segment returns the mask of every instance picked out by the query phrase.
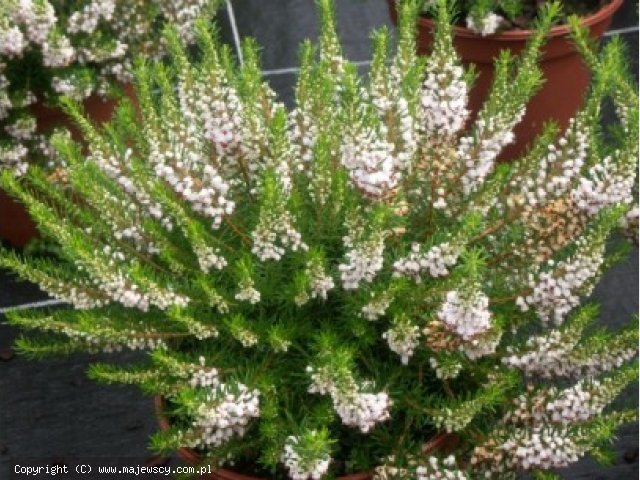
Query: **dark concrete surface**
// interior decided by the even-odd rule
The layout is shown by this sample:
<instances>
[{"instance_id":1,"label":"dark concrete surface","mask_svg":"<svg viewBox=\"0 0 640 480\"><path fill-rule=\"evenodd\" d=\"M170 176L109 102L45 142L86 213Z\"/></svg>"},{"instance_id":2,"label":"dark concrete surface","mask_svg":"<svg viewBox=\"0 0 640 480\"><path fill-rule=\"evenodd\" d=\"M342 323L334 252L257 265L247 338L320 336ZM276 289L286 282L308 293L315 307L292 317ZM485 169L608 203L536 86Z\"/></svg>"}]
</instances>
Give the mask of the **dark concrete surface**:
<instances>
[{"instance_id":1,"label":"dark concrete surface","mask_svg":"<svg viewBox=\"0 0 640 480\"><path fill-rule=\"evenodd\" d=\"M1 359L19 333L4 323L0 314L0 480L8 479L8 473L17 459L34 456L47 463L60 463L79 457L127 458L131 463L143 464L151 455L147 449L147 438L156 428L151 401L133 388L100 386L88 380L84 374L91 361L111 359L123 363L138 358L139 354L81 355L44 361L29 361L18 356L6 361ZM255 35L263 48L264 69L277 69L297 66L297 44L305 37L315 38L318 29L312 0L233 0L240 36ZM636 248L627 261L608 272L594 294L602 303L602 321L614 328L624 324L638 309L638 252ZM384 0L337 0L339 26L348 58L358 62L370 58L369 32L372 27L390 24ZM605 469L587 458L561 473L563 478L578 480L625 480L638 478L638 426L632 425L622 428L614 445L616 456L614 465ZM0 308L46 298L35 286L17 281L7 272L0 271ZM638 27L637 1L626 0L611 26L616 29ZM291 104L295 73L269 75L269 82L287 103ZM629 59L637 76L638 33L622 34L629 46ZM223 12L221 16L221 35L228 42L233 43L228 16ZM636 386L627 390L619 402L634 405L638 404L638 390Z\"/></svg>"}]
</instances>

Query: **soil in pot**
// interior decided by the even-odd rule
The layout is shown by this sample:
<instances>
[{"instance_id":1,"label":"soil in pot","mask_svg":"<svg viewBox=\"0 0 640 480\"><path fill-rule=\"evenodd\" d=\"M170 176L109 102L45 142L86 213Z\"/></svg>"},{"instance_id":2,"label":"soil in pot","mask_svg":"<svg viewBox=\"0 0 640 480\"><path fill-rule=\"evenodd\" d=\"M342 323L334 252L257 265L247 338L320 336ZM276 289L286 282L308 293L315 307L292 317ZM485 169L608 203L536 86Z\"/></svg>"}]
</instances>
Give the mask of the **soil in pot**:
<instances>
[{"instance_id":1,"label":"soil in pot","mask_svg":"<svg viewBox=\"0 0 640 480\"><path fill-rule=\"evenodd\" d=\"M0 189L0 239L13 247L23 247L30 241L38 237L38 230L23 205L16 201ZM31 107L32 114L36 117L38 133L46 133L57 127L64 127L70 130L74 139L80 141L82 136L72 121L61 109L44 105L41 101ZM105 99L97 95L93 95L84 100L83 104L87 117L95 123L104 123L112 117L118 102L114 98ZM135 95L132 85L122 85L123 93L135 102Z\"/></svg>"},{"instance_id":2,"label":"soil in pot","mask_svg":"<svg viewBox=\"0 0 640 480\"><path fill-rule=\"evenodd\" d=\"M590 81L590 74L570 38L568 25L560 25L552 28L542 55L540 66L544 77L545 83L528 105L524 119L515 129L516 141L504 149L499 159L503 161L514 159L526 151L527 147L542 130L545 123L552 120L564 129L581 106ZM469 121L473 121L479 109L486 98L494 77L494 60L502 49L508 49L516 56L522 51L533 32L525 29L515 29L483 37L462 26L454 26L454 44L464 66L475 64L478 77L470 93L469 104L472 114ZM611 22L613 15L622 4L623 0L612 0L594 13L582 18L582 24L588 28L591 38L598 39L605 33ZM431 19L421 16L418 22L418 54L430 54L433 35L434 24ZM397 21L396 0L387 0L393 22Z\"/></svg>"}]
</instances>

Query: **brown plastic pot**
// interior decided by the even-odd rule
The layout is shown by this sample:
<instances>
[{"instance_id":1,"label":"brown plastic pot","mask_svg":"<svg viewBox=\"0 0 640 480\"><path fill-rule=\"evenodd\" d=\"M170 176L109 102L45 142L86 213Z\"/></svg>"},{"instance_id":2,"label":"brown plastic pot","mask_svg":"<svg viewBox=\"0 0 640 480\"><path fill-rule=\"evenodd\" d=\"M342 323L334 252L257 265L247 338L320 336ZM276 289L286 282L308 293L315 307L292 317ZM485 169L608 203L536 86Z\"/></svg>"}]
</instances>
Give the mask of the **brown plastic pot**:
<instances>
[{"instance_id":1,"label":"brown plastic pot","mask_svg":"<svg viewBox=\"0 0 640 480\"><path fill-rule=\"evenodd\" d=\"M440 450L446 453L456 447L459 441L457 436L450 434L443 433L435 436L432 440L425 444L423 448L423 453L428 453L435 450ZM219 469L214 472L202 474L200 478L206 480L266 480L261 478L243 475L226 469ZM155 396L154 402L157 420L161 430L167 430L171 428L169 421L164 414L166 403L163 397ZM187 463L191 465L200 465L203 459L193 450L189 448L178 448L178 455ZM371 480L374 475L370 472L364 472L338 477L338 480Z\"/></svg>"},{"instance_id":2,"label":"brown plastic pot","mask_svg":"<svg viewBox=\"0 0 640 480\"><path fill-rule=\"evenodd\" d=\"M74 139L78 141L82 140L81 134L74 123L60 108L47 106L42 102L37 102L31 106L31 113L36 117L38 133L48 132L57 127L65 127L69 129ZM92 95L83 100L83 105L87 118L96 123L101 124L110 120L118 104L117 98L105 98L98 95ZM131 84L120 85L125 95L135 102L136 97L134 89Z\"/></svg>"},{"instance_id":3,"label":"brown plastic pot","mask_svg":"<svg viewBox=\"0 0 640 480\"><path fill-rule=\"evenodd\" d=\"M4 240L15 247L21 247L39 235L34 223L23 205L17 202L3 191L0 189L0 239Z\"/></svg>"},{"instance_id":4,"label":"brown plastic pot","mask_svg":"<svg viewBox=\"0 0 640 480\"><path fill-rule=\"evenodd\" d=\"M552 27L542 54L540 66L546 82L527 106L526 114L522 121L515 129L516 141L504 149L499 160L509 160L518 157L541 131L545 122L555 120L563 130L581 106L590 81L590 74L570 38L570 27L566 25ZM501 50L506 49L517 55L522 51L533 32L529 30L511 30L483 37L466 28L455 26L454 30L454 45L464 65L475 64L479 76L470 94L469 103L472 113L470 120L474 118L486 98L494 76L494 62ZM583 18L581 23L588 28L590 37L594 39L600 39L608 28L614 14L622 4L624 0L613 0L592 15ZM427 54L431 51L434 23L430 18L420 17L418 23L417 49L419 54ZM392 20L397 23L396 1L387 0Z\"/></svg>"},{"instance_id":5,"label":"brown plastic pot","mask_svg":"<svg viewBox=\"0 0 640 480\"><path fill-rule=\"evenodd\" d=\"M17 202L0 189L0 239L15 247L22 247L31 240L38 237L38 232L36 226L23 205ZM46 133L57 127L65 127L69 129L74 139L80 141L82 137L79 131L71 119L60 109L46 106L40 101L31 106L31 112L36 118L38 133ZM94 122L100 124L110 120L118 103L116 99L104 99L97 95L93 95L84 100L83 104L87 117ZM128 84L122 86L125 94L135 102L135 94L132 85Z\"/></svg>"}]
</instances>

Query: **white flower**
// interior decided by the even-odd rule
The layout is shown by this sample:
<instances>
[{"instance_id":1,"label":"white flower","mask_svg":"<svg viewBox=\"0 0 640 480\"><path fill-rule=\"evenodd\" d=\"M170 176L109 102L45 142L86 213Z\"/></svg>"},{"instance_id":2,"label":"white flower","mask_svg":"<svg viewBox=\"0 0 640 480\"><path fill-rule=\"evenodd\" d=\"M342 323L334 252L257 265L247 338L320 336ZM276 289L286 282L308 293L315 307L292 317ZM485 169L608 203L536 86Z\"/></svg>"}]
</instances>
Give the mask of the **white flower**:
<instances>
[{"instance_id":1,"label":"white flower","mask_svg":"<svg viewBox=\"0 0 640 480\"><path fill-rule=\"evenodd\" d=\"M419 343L419 339L421 335L419 327L406 322L398 322L389 330L383 333L383 338L387 340L390 349L399 355L400 355L402 364L407 365L410 359Z\"/></svg>"},{"instance_id":2,"label":"white flower","mask_svg":"<svg viewBox=\"0 0 640 480\"><path fill-rule=\"evenodd\" d=\"M298 293L295 299L296 304L300 306L306 304L310 298L325 300L328 298L328 292L334 288L335 284L333 278L325 272L325 268L320 260L316 258L312 258L306 263L305 274L308 280L308 290L305 290Z\"/></svg>"},{"instance_id":3,"label":"white flower","mask_svg":"<svg viewBox=\"0 0 640 480\"><path fill-rule=\"evenodd\" d=\"M164 138L156 138L155 131L149 141L151 151L149 157L155 164L155 173L169 184L175 192L181 196L198 212L213 219L212 228L219 228L225 215L231 214L235 208L235 203L227 197L230 189L229 183L223 179L218 170L208 162L200 145L199 129L193 121L187 122L185 126L179 126L166 125ZM185 118L191 118L192 113L185 109Z\"/></svg>"},{"instance_id":4,"label":"white flower","mask_svg":"<svg viewBox=\"0 0 640 480\"><path fill-rule=\"evenodd\" d=\"M200 356L200 368L194 367L193 371L189 380L189 385L194 388L199 387L205 387L215 389L220 385L219 372L216 368L205 368L205 358Z\"/></svg>"},{"instance_id":5,"label":"white flower","mask_svg":"<svg viewBox=\"0 0 640 480\"><path fill-rule=\"evenodd\" d=\"M456 378L459 374L462 369L462 365L458 362L439 362L437 358L432 357L428 360L431 367L436 373L436 377L440 379L447 379Z\"/></svg>"},{"instance_id":6,"label":"white flower","mask_svg":"<svg viewBox=\"0 0 640 480\"><path fill-rule=\"evenodd\" d=\"M393 403L386 392L370 393L362 391L370 385L366 382L362 386L358 386L351 375L337 375L327 367L315 368L308 366L306 371L311 375L312 382L308 390L310 393L327 394L331 396L335 410L345 425L359 428L361 432L366 433L378 423L390 418L389 409Z\"/></svg>"},{"instance_id":7,"label":"white flower","mask_svg":"<svg viewBox=\"0 0 640 480\"><path fill-rule=\"evenodd\" d=\"M504 112L500 112L489 118L479 118L475 123L475 135L462 137L459 141L457 154L466 169L461 179L464 193L468 194L477 190L494 168L496 158L505 146L511 143L516 139L512 129L524 118L525 108L523 107L513 115Z\"/></svg>"},{"instance_id":8,"label":"white flower","mask_svg":"<svg viewBox=\"0 0 640 480\"><path fill-rule=\"evenodd\" d=\"M340 272L344 290L354 290L358 288L361 282L371 282L382 268L384 259L383 255L384 251L384 235L380 233L374 233L370 238L360 239L355 239L350 235L345 236L343 240L346 246L351 248L346 253L346 262L339 265L338 268Z\"/></svg>"},{"instance_id":9,"label":"white flower","mask_svg":"<svg viewBox=\"0 0 640 480\"><path fill-rule=\"evenodd\" d=\"M451 330L461 336L463 340L468 340L477 335L488 331L491 325L491 313L488 308L488 297L481 292L477 291L467 292L462 293L458 291L454 290L447 293L445 302L442 304L437 314L439 319Z\"/></svg>"},{"instance_id":10,"label":"white flower","mask_svg":"<svg viewBox=\"0 0 640 480\"><path fill-rule=\"evenodd\" d=\"M462 67L453 63L451 59L446 59L444 63L434 60L428 63L422 87L421 100L424 128L428 135L436 137L441 136L452 136L459 132L463 127L469 114L467 107L468 87L464 80Z\"/></svg>"},{"instance_id":11,"label":"white flower","mask_svg":"<svg viewBox=\"0 0 640 480\"><path fill-rule=\"evenodd\" d=\"M508 201L513 205L526 205L533 208L545 205L554 199L560 198L568 192L579 175L587 157L589 145L589 135L587 122L582 113L575 118L570 120L569 125L564 134L556 143L548 145L547 151L537 162L535 169L535 175L533 179L528 177L519 179L517 192Z\"/></svg>"},{"instance_id":12,"label":"white flower","mask_svg":"<svg viewBox=\"0 0 640 480\"><path fill-rule=\"evenodd\" d=\"M341 162L349 172L354 185L361 190L364 194L373 198L380 198L397 186L399 175L396 159L393 154L394 146L383 139L374 132L370 131L347 134L341 148Z\"/></svg>"},{"instance_id":13,"label":"white flower","mask_svg":"<svg viewBox=\"0 0 640 480\"><path fill-rule=\"evenodd\" d=\"M591 248L583 242L581 246L573 257L559 263L553 270L541 273L537 282L532 282L532 293L517 302L524 311L528 305L533 307L541 320L546 323L551 321L557 324L562 323L567 314L578 305L582 295L588 295L592 289L593 279L597 274L603 261L604 245L596 246Z\"/></svg>"},{"instance_id":14,"label":"white flower","mask_svg":"<svg viewBox=\"0 0 640 480\"><path fill-rule=\"evenodd\" d=\"M390 124L395 133L392 143L395 167L399 173L405 172L410 166L418 145L418 121L410 111L409 104L400 87L402 80L402 69L395 64L385 69L389 74L374 75L370 78L371 99L378 112L379 118L384 119L387 129Z\"/></svg>"},{"instance_id":15,"label":"white flower","mask_svg":"<svg viewBox=\"0 0 640 480\"><path fill-rule=\"evenodd\" d=\"M112 20L115 10L116 4L114 0L93 0L85 5L81 11L74 12L68 19L68 32L75 33L81 32L90 34L95 31L100 21L103 20L108 22Z\"/></svg>"},{"instance_id":16,"label":"white flower","mask_svg":"<svg viewBox=\"0 0 640 480\"><path fill-rule=\"evenodd\" d=\"M285 444L281 459L285 466L289 471L289 475L292 480L320 480L327 472L331 461L331 457L327 451L316 458L309 458L305 453L304 449L300 447L301 437L289 436ZM317 432L313 431L309 433L312 435Z\"/></svg>"},{"instance_id":17,"label":"white flower","mask_svg":"<svg viewBox=\"0 0 640 480\"><path fill-rule=\"evenodd\" d=\"M21 30L16 25L8 28L4 28L0 27L0 56L13 57L19 57L27 46L27 42Z\"/></svg>"},{"instance_id":18,"label":"white flower","mask_svg":"<svg viewBox=\"0 0 640 480\"><path fill-rule=\"evenodd\" d=\"M488 334L479 336L470 340L467 342L463 343L462 348L465 354L471 361L495 353L496 349L500 342L501 334L493 334L493 332L489 332Z\"/></svg>"},{"instance_id":19,"label":"white flower","mask_svg":"<svg viewBox=\"0 0 640 480\"><path fill-rule=\"evenodd\" d=\"M241 383L231 385L222 383L211 388L204 402L198 406L193 426L194 432L200 433L190 441L188 446L202 448L219 446L235 436L243 436L251 419L256 418L260 415L259 399L260 393L257 389L251 390L245 385Z\"/></svg>"},{"instance_id":20,"label":"white flower","mask_svg":"<svg viewBox=\"0 0 640 480\"><path fill-rule=\"evenodd\" d=\"M198 258L198 262L202 271L207 272L214 268L218 270L222 270L227 265L227 261L224 257L220 255L220 248L214 250L213 248L206 246L201 246L200 248L196 248L196 254Z\"/></svg>"},{"instance_id":21,"label":"white flower","mask_svg":"<svg viewBox=\"0 0 640 480\"><path fill-rule=\"evenodd\" d=\"M386 312L388 308L393 300L393 296L388 292L384 292L361 308L361 311L364 317L365 318L370 321L374 321L383 316Z\"/></svg>"},{"instance_id":22,"label":"white flower","mask_svg":"<svg viewBox=\"0 0 640 480\"><path fill-rule=\"evenodd\" d=\"M27 37L32 42L39 45L43 45L48 37L57 20L54 7L46 0L36 2L32 0L18 0L12 12L14 21L19 24L25 27Z\"/></svg>"},{"instance_id":23,"label":"white flower","mask_svg":"<svg viewBox=\"0 0 640 480\"><path fill-rule=\"evenodd\" d=\"M467 28L483 36L491 35L495 33L501 25L504 19L499 15L498 15L493 12L489 12L484 18L478 19L470 15L466 17Z\"/></svg>"},{"instance_id":24,"label":"white flower","mask_svg":"<svg viewBox=\"0 0 640 480\"><path fill-rule=\"evenodd\" d=\"M252 234L253 245L252 251L261 261L272 260L280 260L288 247L294 252L300 250L308 250L307 246L302 240L301 234L294 228L292 215L283 208L274 210L265 208L261 210L259 222Z\"/></svg>"},{"instance_id":25,"label":"white flower","mask_svg":"<svg viewBox=\"0 0 640 480\"><path fill-rule=\"evenodd\" d=\"M23 117L18 119L12 124L6 126L5 131L10 135L17 140L27 140L31 139L36 131L37 127L36 120L34 117Z\"/></svg>"},{"instance_id":26,"label":"white flower","mask_svg":"<svg viewBox=\"0 0 640 480\"><path fill-rule=\"evenodd\" d=\"M81 101L91 95L93 90L91 84L85 85L84 86L73 77L60 77L54 76L52 79L52 88L59 94L68 96L77 101Z\"/></svg>"},{"instance_id":27,"label":"white flower","mask_svg":"<svg viewBox=\"0 0 640 480\"><path fill-rule=\"evenodd\" d=\"M507 458L512 467L527 470L535 468L547 469L564 467L578 460L585 452L588 447L578 445L575 441L569 427L560 428L553 426L532 429L516 429L511 438L507 439L499 448Z\"/></svg>"},{"instance_id":28,"label":"white flower","mask_svg":"<svg viewBox=\"0 0 640 480\"><path fill-rule=\"evenodd\" d=\"M375 424L386 420L390 418L389 410L391 403L387 393L381 392L379 393L358 393L348 400L344 399L336 404L336 410L345 425L357 427L361 432L366 433L373 428Z\"/></svg>"},{"instance_id":29,"label":"white flower","mask_svg":"<svg viewBox=\"0 0 640 480\"><path fill-rule=\"evenodd\" d=\"M248 302L252 304L255 304L259 302L261 298L260 292L255 289L254 286L253 281L249 279L240 283L240 290L235 294L235 299Z\"/></svg>"},{"instance_id":30,"label":"white flower","mask_svg":"<svg viewBox=\"0 0 640 480\"><path fill-rule=\"evenodd\" d=\"M548 334L532 337L528 339L524 348L518 351L511 350L509 355L504 357L502 361L505 365L522 370L527 375L550 379L561 377L575 377L584 375L593 376L619 367L636 356L637 347L625 345L609 345L606 350L585 355L576 349L581 332L570 329L565 332L558 330L551 330Z\"/></svg>"},{"instance_id":31,"label":"white flower","mask_svg":"<svg viewBox=\"0 0 640 480\"><path fill-rule=\"evenodd\" d=\"M5 146L0 145L0 171L4 169L10 170L17 176L22 176L26 174L28 167L27 157L28 149L19 143L13 146L9 145Z\"/></svg>"},{"instance_id":32,"label":"white flower","mask_svg":"<svg viewBox=\"0 0 640 480\"><path fill-rule=\"evenodd\" d=\"M457 261L461 251L459 247L453 245L448 242L443 243L432 247L425 252L422 252L419 244L415 243L412 246L412 250L409 255L398 260L394 264L394 277L404 276L409 277L419 283L422 281L421 273L427 273L433 277L439 277L449 275L449 267L453 266Z\"/></svg>"},{"instance_id":33,"label":"white flower","mask_svg":"<svg viewBox=\"0 0 640 480\"><path fill-rule=\"evenodd\" d=\"M42 44L42 49L43 63L45 67L59 68L67 66L74 60L75 54L75 50L72 46L69 39L65 36L59 35L50 35L47 41Z\"/></svg>"},{"instance_id":34,"label":"white flower","mask_svg":"<svg viewBox=\"0 0 640 480\"><path fill-rule=\"evenodd\" d=\"M614 155L623 158L606 157L594 165L590 167L587 176L580 178L578 186L572 192L572 197L579 209L585 212L590 216L594 216L604 208L621 203L632 204L634 200L633 189L637 174L636 164L632 161L624 160L625 152L617 151Z\"/></svg>"},{"instance_id":35,"label":"white flower","mask_svg":"<svg viewBox=\"0 0 640 480\"><path fill-rule=\"evenodd\" d=\"M389 463L375 468L373 480L411 479L420 480L468 480L469 478L466 473L456 468L456 461L455 456L451 455L445 458L441 458L436 456L420 457L415 458L411 457L409 463L411 468L399 468L392 465L395 459L393 456L388 459Z\"/></svg>"}]
</instances>

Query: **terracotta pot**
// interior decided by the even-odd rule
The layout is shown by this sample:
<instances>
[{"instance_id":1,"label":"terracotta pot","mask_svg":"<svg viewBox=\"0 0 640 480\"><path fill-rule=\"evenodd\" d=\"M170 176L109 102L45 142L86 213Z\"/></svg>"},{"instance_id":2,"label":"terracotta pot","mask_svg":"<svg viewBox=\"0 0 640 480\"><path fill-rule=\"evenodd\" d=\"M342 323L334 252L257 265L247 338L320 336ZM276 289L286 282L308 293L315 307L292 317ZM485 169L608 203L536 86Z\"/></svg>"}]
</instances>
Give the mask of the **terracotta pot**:
<instances>
[{"instance_id":1,"label":"terracotta pot","mask_svg":"<svg viewBox=\"0 0 640 480\"><path fill-rule=\"evenodd\" d=\"M21 247L38 236L38 232L34 224L24 206L13 199L0 189L0 239L4 240L16 247Z\"/></svg>"},{"instance_id":2,"label":"terracotta pot","mask_svg":"<svg viewBox=\"0 0 640 480\"><path fill-rule=\"evenodd\" d=\"M37 228L24 207L0 190L0 239L15 247L22 247L31 240L38 237ZM74 139L79 141L83 138L72 120L60 109L46 106L40 102L33 104L30 110L37 120L37 132L46 133L57 127L65 127L70 130ZM118 103L115 99L104 99L96 95L92 95L83 101L86 116L94 122L100 124L110 120ZM132 85L128 84L122 86L125 94L135 102L135 94Z\"/></svg>"},{"instance_id":3,"label":"terracotta pot","mask_svg":"<svg viewBox=\"0 0 640 480\"><path fill-rule=\"evenodd\" d=\"M31 112L36 118L38 132L42 133L47 132L56 127L65 127L70 130L74 139L78 141L82 141L82 136L74 123L60 108L47 106L41 102L37 102L31 106ZM110 120L118 104L118 100L113 98L104 98L97 95L91 95L84 100L83 104L87 117L95 123L101 124ZM120 85L125 95L135 102L136 97L134 89L131 84Z\"/></svg>"},{"instance_id":4,"label":"terracotta pot","mask_svg":"<svg viewBox=\"0 0 640 480\"><path fill-rule=\"evenodd\" d=\"M213 472L202 474L199 478L209 480L266 480L260 478L244 475L225 469L220 469ZM168 430L171 426L164 412L166 406L164 398L157 395L154 400L156 415L159 425L162 430ZM199 465L203 459L195 451L189 448L180 448L177 453L185 462L191 465ZM366 473L357 473L339 477L338 480L372 480L372 473L368 472ZM441 442L436 441L431 449L439 448Z\"/></svg>"},{"instance_id":5,"label":"terracotta pot","mask_svg":"<svg viewBox=\"0 0 640 480\"><path fill-rule=\"evenodd\" d=\"M528 105L524 120L515 128L516 142L506 147L499 160L508 160L518 157L541 131L545 122L553 119L564 129L581 106L590 81L590 73L583 63L571 40L569 25L552 27L543 51L540 66L546 82ZM508 49L514 54L520 54L533 32L529 30L511 30L489 36L483 37L466 28L455 26L454 31L454 45L464 65L475 64L479 75L473 88L470 93L470 106L472 113L470 120L474 118L486 98L493 79L494 71L494 60L502 49ZM613 0L593 15L583 18L581 23L589 29L590 35L593 39L601 38L610 25L613 15L622 4L624 0ZM417 48L419 54L428 54L431 49L434 21L425 17L420 17L418 23L418 35ZM396 4L394 0L387 0L392 20L397 23Z\"/></svg>"}]
</instances>

